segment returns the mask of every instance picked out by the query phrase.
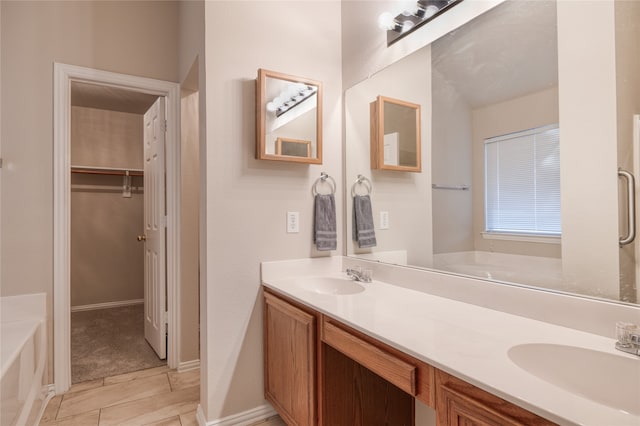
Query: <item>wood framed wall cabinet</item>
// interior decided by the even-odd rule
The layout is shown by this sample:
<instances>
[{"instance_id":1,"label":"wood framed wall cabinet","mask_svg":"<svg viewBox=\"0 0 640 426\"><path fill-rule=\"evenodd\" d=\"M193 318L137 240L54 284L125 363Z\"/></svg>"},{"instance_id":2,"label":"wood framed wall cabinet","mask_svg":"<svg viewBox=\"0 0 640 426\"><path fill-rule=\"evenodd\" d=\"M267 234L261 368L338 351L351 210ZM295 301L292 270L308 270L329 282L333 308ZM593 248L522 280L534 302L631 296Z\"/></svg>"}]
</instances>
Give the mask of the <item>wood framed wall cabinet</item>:
<instances>
[{"instance_id":1,"label":"wood framed wall cabinet","mask_svg":"<svg viewBox=\"0 0 640 426\"><path fill-rule=\"evenodd\" d=\"M421 105L380 95L376 100L370 104L370 141L371 169L410 172L421 172Z\"/></svg>"},{"instance_id":2,"label":"wood framed wall cabinet","mask_svg":"<svg viewBox=\"0 0 640 426\"><path fill-rule=\"evenodd\" d=\"M322 82L314 80L259 68L256 87L256 159L279 161L308 164L322 164Z\"/></svg>"}]
</instances>

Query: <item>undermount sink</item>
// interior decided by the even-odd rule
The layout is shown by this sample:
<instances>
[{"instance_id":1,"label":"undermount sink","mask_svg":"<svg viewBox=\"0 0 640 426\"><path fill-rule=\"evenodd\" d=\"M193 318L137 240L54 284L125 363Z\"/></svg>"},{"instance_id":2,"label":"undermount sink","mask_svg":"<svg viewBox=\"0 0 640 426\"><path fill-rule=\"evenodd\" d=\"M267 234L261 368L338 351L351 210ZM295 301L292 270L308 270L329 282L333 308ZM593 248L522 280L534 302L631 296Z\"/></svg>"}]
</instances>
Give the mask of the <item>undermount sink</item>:
<instances>
[{"instance_id":1,"label":"undermount sink","mask_svg":"<svg viewBox=\"0 0 640 426\"><path fill-rule=\"evenodd\" d=\"M593 401L633 415L640 416L640 359L572 346L552 344L521 344L513 347L508 351L508 355L512 362L529 373L547 382Z\"/></svg>"},{"instance_id":2,"label":"undermount sink","mask_svg":"<svg viewBox=\"0 0 640 426\"><path fill-rule=\"evenodd\" d=\"M364 286L348 278L332 277L309 277L300 279L300 286L309 291L321 294L342 295L347 295L359 293L365 290Z\"/></svg>"}]
</instances>

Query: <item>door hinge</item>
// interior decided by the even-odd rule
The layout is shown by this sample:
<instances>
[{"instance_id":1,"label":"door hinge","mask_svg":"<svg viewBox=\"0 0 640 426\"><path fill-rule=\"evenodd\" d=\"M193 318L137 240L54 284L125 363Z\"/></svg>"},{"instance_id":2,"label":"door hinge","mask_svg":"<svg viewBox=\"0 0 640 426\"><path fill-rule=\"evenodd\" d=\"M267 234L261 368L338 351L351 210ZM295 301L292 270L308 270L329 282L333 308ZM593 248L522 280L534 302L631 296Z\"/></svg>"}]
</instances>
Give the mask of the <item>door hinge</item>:
<instances>
[{"instance_id":1,"label":"door hinge","mask_svg":"<svg viewBox=\"0 0 640 426\"><path fill-rule=\"evenodd\" d=\"M168 127L167 121L165 118L164 123L164 131L166 134Z\"/></svg>"}]
</instances>

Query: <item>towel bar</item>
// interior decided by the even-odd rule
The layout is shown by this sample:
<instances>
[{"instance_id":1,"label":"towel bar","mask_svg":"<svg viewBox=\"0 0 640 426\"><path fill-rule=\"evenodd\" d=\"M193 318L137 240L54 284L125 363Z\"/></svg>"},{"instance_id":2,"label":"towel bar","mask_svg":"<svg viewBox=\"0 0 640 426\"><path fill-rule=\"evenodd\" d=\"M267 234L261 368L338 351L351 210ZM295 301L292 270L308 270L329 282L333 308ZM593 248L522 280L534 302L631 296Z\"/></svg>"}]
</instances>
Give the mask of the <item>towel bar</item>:
<instances>
[{"instance_id":1,"label":"towel bar","mask_svg":"<svg viewBox=\"0 0 640 426\"><path fill-rule=\"evenodd\" d=\"M458 190L469 190L469 185L448 185L432 184L432 188L435 189Z\"/></svg>"},{"instance_id":2,"label":"towel bar","mask_svg":"<svg viewBox=\"0 0 640 426\"><path fill-rule=\"evenodd\" d=\"M325 172L321 172L321 176L315 181L313 186L312 187L312 194L315 196L319 194L318 190L318 186L319 184L327 182L331 189L331 194L335 194L336 190L336 183L334 179L329 175ZM329 180L329 182L326 181Z\"/></svg>"},{"instance_id":3,"label":"towel bar","mask_svg":"<svg viewBox=\"0 0 640 426\"><path fill-rule=\"evenodd\" d=\"M372 184L370 180L366 177L362 175L358 174L356 181L353 184L351 189L351 193L352 197L358 195L357 192L357 187L358 185L362 185L366 188L367 192L368 193L364 195L370 195L372 191Z\"/></svg>"}]
</instances>

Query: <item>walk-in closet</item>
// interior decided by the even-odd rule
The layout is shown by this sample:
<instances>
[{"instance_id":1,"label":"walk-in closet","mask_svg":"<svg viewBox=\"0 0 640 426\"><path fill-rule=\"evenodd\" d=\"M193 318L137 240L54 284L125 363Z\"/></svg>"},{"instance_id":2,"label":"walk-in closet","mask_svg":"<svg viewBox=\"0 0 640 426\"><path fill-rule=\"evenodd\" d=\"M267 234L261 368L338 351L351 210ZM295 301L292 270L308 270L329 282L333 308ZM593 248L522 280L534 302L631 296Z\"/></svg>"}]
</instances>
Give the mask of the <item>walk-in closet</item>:
<instances>
[{"instance_id":1,"label":"walk-in closet","mask_svg":"<svg viewBox=\"0 0 640 426\"><path fill-rule=\"evenodd\" d=\"M144 338L144 277L145 273L144 196L145 187L143 146L144 134L144 114L156 100L155 96L74 81L71 93L71 238L70 287L71 309L71 364L72 384L166 364L166 360L161 360Z\"/></svg>"}]
</instances>

